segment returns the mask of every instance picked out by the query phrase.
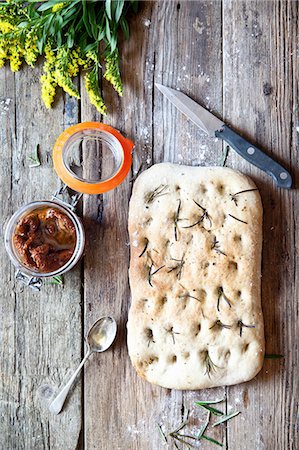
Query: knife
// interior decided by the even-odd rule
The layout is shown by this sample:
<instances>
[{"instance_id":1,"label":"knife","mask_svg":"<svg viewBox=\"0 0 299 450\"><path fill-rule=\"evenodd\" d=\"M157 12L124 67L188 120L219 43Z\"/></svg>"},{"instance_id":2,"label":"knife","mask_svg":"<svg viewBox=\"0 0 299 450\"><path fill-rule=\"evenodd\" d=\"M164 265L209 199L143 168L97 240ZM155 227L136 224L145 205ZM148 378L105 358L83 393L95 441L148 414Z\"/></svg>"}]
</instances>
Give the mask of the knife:
<instances>
[{"instance_id":1,"label":"knife","mask_svg":"<svg viewBox=\"0 0 299 450\"><path fill-rule=\"evenodd\" d=\"M261 150L236 133L222 121L182 92L176 90L156 83L156 87L166 96L171 103L189 119L206 133L212 137L216 137L225 141L239 154L250 163L256 166L260 169L264 171L273 178L278 187L289 189L292 185L292 179L290 173L278 163L268 156Z\"/></svg>"}]
</instances>

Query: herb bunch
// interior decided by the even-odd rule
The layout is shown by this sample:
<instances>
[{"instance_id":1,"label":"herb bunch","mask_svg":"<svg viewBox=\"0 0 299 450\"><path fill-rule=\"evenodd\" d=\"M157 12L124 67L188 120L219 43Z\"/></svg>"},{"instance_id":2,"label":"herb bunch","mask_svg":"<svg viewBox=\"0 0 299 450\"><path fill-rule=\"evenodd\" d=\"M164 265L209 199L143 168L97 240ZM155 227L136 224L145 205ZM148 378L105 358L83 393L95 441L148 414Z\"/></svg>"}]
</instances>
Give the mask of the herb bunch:
<instances>
[{"instance_id":1,"label":"herb bunch","mask_svg":"<svg viewBox=\"0 0 299 450\"><path fill-rule=\"evenodd\" d=\"M26 3L22 0L7 0L0 3L0 68L8 61L13 72L19 71L23 61L33 68L40 54L44 56L43 74L41 78L42 98L48 109L53 104L57 88L60 87L70 95L80 99L78 90L73 82L73 78L78 75L80 68L85 71L85 85L90 101L101 114L106 114L106 107L102 98L99 83L100 69L105 65L103 77L110 82L119 96L124 95L119 66L118 32L121 28L126 39L129 35L129 28L126 16L130 8L136 13L137 1L113 0L98 1L94 0L75 0L61 2L57 0L49 0L42 3L30 0Z\"/></svg>"}]
</instances>

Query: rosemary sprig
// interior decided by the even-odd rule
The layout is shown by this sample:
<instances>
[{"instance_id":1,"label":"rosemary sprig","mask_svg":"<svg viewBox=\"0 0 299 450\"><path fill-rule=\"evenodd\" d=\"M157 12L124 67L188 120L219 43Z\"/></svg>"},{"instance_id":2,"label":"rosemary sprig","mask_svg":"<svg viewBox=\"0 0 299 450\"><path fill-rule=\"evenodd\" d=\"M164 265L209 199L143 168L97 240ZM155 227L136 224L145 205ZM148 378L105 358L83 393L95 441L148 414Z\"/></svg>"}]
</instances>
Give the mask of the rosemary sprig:
<instances>
[{"instance_id":1,"label":"rosemary sprig","mask_svg":"<svg viewBox=\"0 0 299 450\"><path fill-rule=\"evenodd\" d=\"M174 217L174 233L175 241L179 240L178 239L178 222L182 220L187 220L185 219L179 218L180 211L181 207L181 200L179 200L179 202L177 210Z\"/></svg>"},{"instance_id":2,"label":"rosemary sprig","mask_svg":"<svg viewBox=\"0 0 299 450\"><path fill-rule=\"evenodd\" d=\"M251 188L253 189L248 189L240 191L234 194L229 194L231 198L232 201L234 201L235 205L238 206L237 201L238 200L237 197L238 195L249 192L255 191L259 190L256 188Z\"/></svg>"},{"instance_id":3,"label":"rosemary sprig","mask_svg":"<svg viewBox=\"0 0 299 450\"><path fill-rule=\"evenodd\" d=\"M144 248L139 256L139 258L143 256L147 249L149 242L150 241L146 238L145 237L146 244L145 242L145 246Z\"/></svg>"},{"instance_id":4,"label":"rosemary sprig","mask_svg":"<svg viewBox=\"0 0 299 450\"><path fill-rule=\"evenodd\" d=\"M221 368L215 364L212 360L209 354L208 350L207 349L206 354L204 359L204 363L206 367L205 374L206 376L207 374L209 378L211 378L211 374L216 371L217 368Z\"/></svg>"},{"instance_id":5,"label":"rosemary sprig","mask_svg":"<svg viewBox=\"0 0 299 450\"><path fill-rule=\"evenodd\" d=\"M185 263L184 258L184 254L181 259L179 259L171 258L172 261L175 261L179 263L173 267L169 268L168 273L170 273L174 271L177 271L176 276L179 280L181 279L182 271L183 267Z\"/></svg>"},{"instance_id":6,"label":"rosemary sprig","mask_svg":"<svg viewBox=\"0 0 299 450\"><path fill-rule=\"evenodd\" d=\"M40 158L39 155L39 144L37 144L35 151L35 153L27 158L32 162L29 164L29 168L39 167L41 164Z\"/></svg>"},{"instance_id":7,"label":"rosemary sprig","mask_svg":"<svg viewBox=\"0 0 299 450\"><path fill-rule=\"evenodd\" d=\"M153 202L154 200L160 197L168 194L170 192L164 192L168 187L168 185L162 185L162 184L157 187L157 188L150 192L146 194L145 198L145 202L148 204L154 203Z\"/></svg>"},{"instance_id":8,"label":"rosemary sprig","mask_svg":"<svg viewBox=\"0 0 299 450\"><path fill-rule=\"evenodd\" d=\"M45 284L62 285L64 284L63 276L61 275L55 275L57 276L53 276L49 281L45 282Z\"/></svg>"},{"instance_id":9,"label":"rosemary sprig","mask_svg":"<svg viewBox=\"0 0 299 450\"><path fill-rule=\"evenodd\" d=\"M162 429L161 425L158 423L157 422L157 427L161 437L164 443L168 443L167 437L166 436Z\"/></svg>"},{"instance_id":10,"label":"rosemary sprig","mask_svg":"<svg viewBox=\"0 0 299 450\"><path fill-rule=\"evenodd\" d=\"M211 250L213 250L217 252L219 254L223 254L221 255L227 256L226 253L223 252L220 248L219 242L216 237L215 235L214 238L214 239L211 246Z\"/></svg>"},{"instance_id":11,"label":"rosemary sprig","mask_svg":"<svg viewBox=\"0 0 299 450\"><path fill-rule=\"evenodd\" d=\"M129 182L130 183L134 183L137 178L141 172L142 170L142 166L143 164L141 163L137 171L132 177Z\"/></svg>"},{"instance_id":12,"label":"rosemary sprig","mask_svg":"<svg viewBox=\"0 0 299 450\"><path fill-rule=\"evenodd\" d=\"M217 310L220 311L220 299L223 298L231 309L231 303L230 301L225 294L222 287L219 287L218 290L218 295L217 306Z\"/></svg>"},{"instance_id":13,"label":"rosemary sprig","mask_svg":"<svg viewBox=\"0 0 299 450\"><path fill-rule=\"evenodd\" d=\"M197 221L191 225L182 227L185 228L190 228L194 227L199 224L202 223L206 218L209 222L210 229L212 225L212 221L210 216L208 213L208 211L197 202L194 199L193 201L203 212L203 213Z\"/></svg>"},{"instance_id":14,"label":"rosemary sprig","mask_svg":"<svg viewBox=\"0 0 299 450\"><path fill-rule=\"evenodd\" d=\"M244 324L240 319L237 324L237 325L240 329L240 337L242 337L243 327L250 328L255 328L255 325L248 325Z\"/></svg>"},{"instance_id":15,"label":"rosemary sprig","mask_svg":"<svg viewBox=\"0 0 299 450\"><path fill-rule=\"evenodd\" d=\"M236 412L231 413L227 415L225 415L211 426L213 427L218 426L218 425L227 421L234 417L236 417L239 413L240 415L240 411L236 411Z\"/></svg>"},{"instance_id":16,"label":"rosemary sprig","mask_svg":"<svg viewBox=\"0 0 299 450\"><path fill-rule=\"evenodd\" d=\"M278 354L265 354L264 357L266 359L277 359L284 358L284 355Z\"/></svg>"},{"instance_id":17,"label":"rosemary sprig","mask_svg":"<svg viewBox=\"0 0 299 450\"><path fill-rule=\"evenodd\" d=\"M180 282L179 285L187 292L184 294L179 295L180 300L182 298L191 298L196 300L200 302L202 301L198 298L194 296L189 293L188 289L186 289Z\"/></svg>"},{"instance_id":18,"label":"rosemary sprig","mask_svg":"<svg viewBox=\"0 0 299 450\"><path fill-rule=\"evenodd\" d=\"M166 266L164 265L162 266L152 272L153 266L154 268L154 263L152 262L150 267L149 270L148 277L148 281L151 287L153 287L152 282L152 277L156 274L163 268Z\"/></svg>"},{"instance_id":19,"label":"rosemary sprig","mask_svg":"<svg viewBox=\"0 0 299 450\"><path fill-rule=\"evenodd\" d=\"M229 216L238 221L245 224L248 224L248 222L242 220L230 214L228 214Z\"/></svg>"},{"instance_id":20,"label":"rosemary sprig","mask_svg":"<svg viewBox=\"0 0 299 450\"><path fill-rule=\"evenodd\" d=\"M219 446L223 447L223 444L216 440L212 438L205 435L202 435L202 438L215 444Z\"/></svg>"},{"instance_id":21,"label":"rosemary sprig","mask_svg":"<svg viewBox=\"0 0 299 450\"><path fill-rule=\"evenodd\" d=\"M227 325L223 323L218 319L209 329L213 329L216 326L222 328L230 329L232 327L231 325Z\"/></svg>"},{"instance_id":22,"label":"rosemary sprig","mask_svg":"<svg viewBox=\"0 0 299 450\"><path fill-rule=\"evenodd\" d=\"M225 167L227 159L229 152L230 147L227 145L222 153L222 156L219 163L220 166Z\"/></svg>"},{"instance_id":23,"label":"rosemary sprig","mask_svg":"<svg viewBox=\"0 0 299 450\"><path fill-rule=\"evenodd\" d=\"M172 327L168 329L165 328L165 329L168 334L169 332L171 336L173 341L173 344L175 344L175 339L174 335L178 335L180 334L179 332L175 332L173 331L173 327Z\"/></svg>"},{"instance_id":24,"label":"rosemary sprig","mask_svg":"<svg viewBox=\"0 0 299 450\"><path fill-rule=\"evenodd\" d=\"M148 328L146 331L146 336L148 340L148 348L150 344L151 343L155 343L154 339L153 338L153 334L152 330Z\"/></svg>"}]
</instances>

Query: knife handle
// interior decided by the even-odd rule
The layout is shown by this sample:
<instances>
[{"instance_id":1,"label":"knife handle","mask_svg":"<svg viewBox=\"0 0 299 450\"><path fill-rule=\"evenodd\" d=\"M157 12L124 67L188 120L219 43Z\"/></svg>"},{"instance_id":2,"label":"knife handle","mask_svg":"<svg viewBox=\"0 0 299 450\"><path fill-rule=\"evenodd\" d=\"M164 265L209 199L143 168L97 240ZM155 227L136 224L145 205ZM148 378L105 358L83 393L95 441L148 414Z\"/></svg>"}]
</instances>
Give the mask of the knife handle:
<instances>
[{"instance_id":1,"label":"knife handle","mask_svg":"<svg viewBox=\"0 0 299 450\"><path fill-rule=\"evenodd\" d=\"M239 135L226 125L223 125L222 129L215 132L215 136L224 140L239 154L250 163L264 171L273 178L278 187L288 189L292 187L292 179L290 173L278 163L268 156L265 153L255 146L251 144L245 139Z\"/></svg>"}]
</instances>

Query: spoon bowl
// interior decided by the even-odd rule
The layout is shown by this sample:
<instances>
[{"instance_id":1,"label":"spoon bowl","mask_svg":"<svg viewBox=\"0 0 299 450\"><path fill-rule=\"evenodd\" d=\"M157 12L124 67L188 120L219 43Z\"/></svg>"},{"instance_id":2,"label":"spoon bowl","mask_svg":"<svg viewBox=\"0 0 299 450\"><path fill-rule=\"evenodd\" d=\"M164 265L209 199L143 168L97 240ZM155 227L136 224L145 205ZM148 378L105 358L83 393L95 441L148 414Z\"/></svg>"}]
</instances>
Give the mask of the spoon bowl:
<instances>
[{"instance_id":1,"label":"spoon bowl","mask_svg":"<svg viewBox=\"0 0 299 450\"><path fill-rule=\"evenodd\" d=\"M97 320L91 327L87 335L86 340L89 347L92 352L103 352L107 350L111 346L115 339L117 331L117 325L115 319L109 316L105 316Z\"/></svg>"}]
</instances>

